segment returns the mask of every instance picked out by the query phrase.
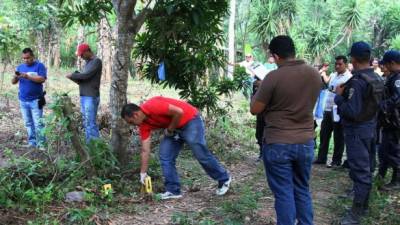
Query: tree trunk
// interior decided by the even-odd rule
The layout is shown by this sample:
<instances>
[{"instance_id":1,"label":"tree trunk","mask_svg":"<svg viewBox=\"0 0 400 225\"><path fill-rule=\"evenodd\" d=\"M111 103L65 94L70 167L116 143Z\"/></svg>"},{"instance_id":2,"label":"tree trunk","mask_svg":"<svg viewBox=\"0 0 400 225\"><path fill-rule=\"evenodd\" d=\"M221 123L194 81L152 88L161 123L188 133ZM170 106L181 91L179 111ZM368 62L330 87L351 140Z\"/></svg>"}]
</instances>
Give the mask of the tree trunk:
<instances>
[{"instance_id":1,"label":"tree trunk","mask_svg":"<svg viewBox=\"0 0 400 225\"><path fill-rule=\"evenodd\" d=\"M37 37L37 47L38 45L37 53L37 57L41 62L46 64L47 62L47 47L48 47L46 43L46 36L44 32L42 31L38 31L37 33L36 31ZM46 66L48 66L47 64Z\"/></svg>"},{"instance_id":2,"label":"tree trunk","mask_svg":"<svg viewBox=\"0 0 400 225\"><path fill-rule=\"evenodd\" d=\"M80 26L78 30L77 41L78 39L78 45L84 42L85 42L85 35L84 31L85 31L83 26ZM76 66L79 71L82 70L83 66L83 60L79 57L77 57L76 64Z\"/></svg>"},{"instance_id":3,"label":"tree trunk","mask_svg":"<svg viewBox=\"0 0 400 225\"><path fill-rule=\"evenodd\" d=\"M112 70L112 75L110 91L110 105L112 117L111 124L112 133L111 136L111 145L113 149L117 154L118 159L121 164L124 165L128 162L127 151L128 142L130 137L128 124L119 116L123 105L127 104L127 88L129 67L131 63L131 51L133 47L133 43L134 33L130 32L127 27L127 24L123 23L123 19L118 19L117 26L117 32L116 49L114 54Z\"/></svg>"},{"instance_id":4,"label":"tree trunk","mask_svg":"<svg viewBox=\"0 0 400 225\"><path fill-rule=\"evenodd\" d=\"M102 59L103 64L102 71L102 76L103 80L107 81L111 81L112 71L112 58L113 54L112 43L112 30L106 18L102 18L98 26L98 50L97 54L100 59Z\"/></svg>"},{"instance_id":5,"label":"tree trunk","mask_svg":"<svg viewBox=\"0 0 400 225\"><path fill-rule=\"evenodd\" d=\"M74 114L73 109L71 98L67 96L63 96L62 98L61 96L62 106L62 110L64 117L69 119L69 124L68 122L67 128L71 133L71 139L72 145L77 154L79 155L82 163L87 170L89 176L95 175L95 171L92 164L91 165L91 160L89 155L85 149L83 144L81 141L79 127L76 120L74 120L72 115Z\"/></svg>"},{"instance_id":6,"label":"tree trunk","mask_svg":"<svg viewBox=\"0 0 400 225\"><path fill-rule=\"evenodd\" d=\"M52 55L53 63L53 68L58 69L59 69L61 61L61 57L60 38L60 32L59 28L56 28L56 30L53 35Z\"/></svg>"},{"instance_id":7,"label":"tree trunk","mask_svg":"<svg viewBox=\"0 0 400 225\"><path fill-rule=\"evenodd\" d=\"M235 23L236 15L235 17L236 11L236 0L230 0L230 10L229 25L228 40L229 38L228 49L228 62L233 63L235 63ZM234 66L230 65L228 65L228 76L229 78L233 78L233 76Z\"/></svg>"},{"instance_id":8,"label":"tree trunk","mask_svg":"<svg viewBox=\"0 0 400 225\"><path fill-rule=\"evenodd\" d=\"M114 54L112 69L112 75L110 93L111 123L111 127L112 131L111 136L111 144L112 148L117 155L118 159L122 166L126 165L128 161L127 152L129 137L129 125L121 118L120 113L122 108L127 102L127 91L129 66L131 66L131 53L133 46L135 36L139 31L144 21L151 11L150 9L145 8L138 14L135 13L136 0L113 0L113 5L117 15L116 36L116 46Z\"/></svg>"}]
</instances>

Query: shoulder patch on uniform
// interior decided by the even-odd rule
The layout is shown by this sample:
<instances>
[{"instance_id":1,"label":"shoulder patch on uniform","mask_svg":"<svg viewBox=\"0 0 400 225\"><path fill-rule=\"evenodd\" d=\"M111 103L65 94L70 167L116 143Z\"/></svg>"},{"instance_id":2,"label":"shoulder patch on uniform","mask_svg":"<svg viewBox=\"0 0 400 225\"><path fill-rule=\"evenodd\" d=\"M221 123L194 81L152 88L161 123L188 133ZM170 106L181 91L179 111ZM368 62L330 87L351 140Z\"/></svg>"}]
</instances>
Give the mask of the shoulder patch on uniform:
<instances>
[{"instance_id":1,"label":"shoulder patch on uniform","mask_svg":"<svg viewBox=\"0 0 400 225\"><path fill-rule=\"evenodd\" d=\"M349 94L348 99L351 99L354 93L355 89L354 88L350 88L349 90Z\"/></svg>"},{"instance_id":2,"label":"shoulder patch on uniform","mask_svg":"<svg viewBox=\"0 0 400 225\"><path fill-rule=\"evenodd\" d=\"M400 80L396 80L395 83L395 87L400 88Z\"/></svg>"}]
</instances>

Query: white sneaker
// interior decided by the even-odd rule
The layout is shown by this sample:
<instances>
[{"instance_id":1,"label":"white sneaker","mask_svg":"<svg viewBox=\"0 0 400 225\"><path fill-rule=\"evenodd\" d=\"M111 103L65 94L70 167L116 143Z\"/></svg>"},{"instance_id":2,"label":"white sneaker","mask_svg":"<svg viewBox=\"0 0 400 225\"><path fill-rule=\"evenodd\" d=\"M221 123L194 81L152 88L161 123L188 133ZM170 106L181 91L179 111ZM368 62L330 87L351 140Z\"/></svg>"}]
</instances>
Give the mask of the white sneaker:
<instances>
[{"instance_id":1,"label":"white sneaker","mask_svg":"<svg viewBox=\"0 0 400 225\"><path fill-rule=\"evenodd\" d=\"M230 187L230 184L232 180L232 177L229 177L229 180L224 183L220 186L219 185L216 191L216 195L221 196L226 194Z\"/></svg>"},{"instance_id":2,"label":"white sneaker","mask_svg":"<svg viewBox=\"0 0 400 225\"><path fill-rule=\"evenodd\" d=\"M174 199L182 198L182 195L180 194L174 194L170 192L166 191L166 192L159 194L161 199L161 200Z\"/></svg>"}]
</instances>

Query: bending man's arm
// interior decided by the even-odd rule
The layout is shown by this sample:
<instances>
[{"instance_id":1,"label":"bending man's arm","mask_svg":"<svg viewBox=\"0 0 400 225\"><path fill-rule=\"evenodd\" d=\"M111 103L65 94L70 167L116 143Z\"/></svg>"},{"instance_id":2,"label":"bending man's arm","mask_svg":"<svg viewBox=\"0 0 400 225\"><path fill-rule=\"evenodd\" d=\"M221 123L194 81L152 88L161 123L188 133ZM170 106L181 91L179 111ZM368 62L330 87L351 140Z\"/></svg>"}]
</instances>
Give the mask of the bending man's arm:
<instances>
[{"instance_id":1,"label":"bending man's arm","mask_svg":"<svg viewBox=\"0 0 400 225\"><path fill-rule=\"evenodd\" d=\"M167 115L171 116L172 120L167 129L169 132L173 132L176 129L180 122L183 115L183 110L180 108L176 106L170 104L168 108L168 112Z\"/></svg>"},{"instance_id":2,"label":"bending man's arm","mask_svg":"<svg viewBox=\"0 0 400 225\"><path fill-rule=\"evenodd\" d=\"M145 140L142 140L141 153L141 168L140 173L146 173L148 169L148 165L150 154L151 148L151 137L150 137Z\"/></svg>"}]
</instances>

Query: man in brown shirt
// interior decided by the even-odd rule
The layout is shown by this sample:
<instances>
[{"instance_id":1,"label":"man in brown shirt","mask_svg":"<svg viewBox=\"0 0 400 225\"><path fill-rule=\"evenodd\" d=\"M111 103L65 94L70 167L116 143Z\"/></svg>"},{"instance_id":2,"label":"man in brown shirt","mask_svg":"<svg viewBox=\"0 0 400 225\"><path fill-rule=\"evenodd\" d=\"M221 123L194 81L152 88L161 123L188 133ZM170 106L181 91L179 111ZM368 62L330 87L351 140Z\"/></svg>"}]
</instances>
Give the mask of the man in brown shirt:
<instances>
[{"instance_id":1,"label":"man in brown shirt","mask_svg":"<svg viewBox=\"0 0 400 225\"><path fill-rule=\"evenodd\" d=\"M309 191L309 181L314 151L313 109L322 85L322 81L317 71L302 60L295 59L295 47L292 39L287 36L277 36L270 42L269 49L279 68L269 73L264 79L260 87L252 100L250 112L254 114L264 112L266 126L264 132L263 159L269 185L275 197L275 208L277 216L277 224L295 224L296 218L299 224L309 225L313 223L313 216L312 201Z\"/></svg>"}]
</instances>

